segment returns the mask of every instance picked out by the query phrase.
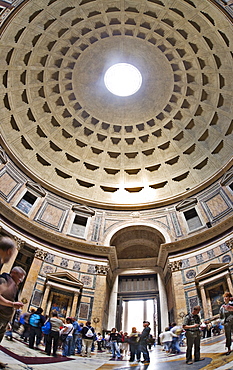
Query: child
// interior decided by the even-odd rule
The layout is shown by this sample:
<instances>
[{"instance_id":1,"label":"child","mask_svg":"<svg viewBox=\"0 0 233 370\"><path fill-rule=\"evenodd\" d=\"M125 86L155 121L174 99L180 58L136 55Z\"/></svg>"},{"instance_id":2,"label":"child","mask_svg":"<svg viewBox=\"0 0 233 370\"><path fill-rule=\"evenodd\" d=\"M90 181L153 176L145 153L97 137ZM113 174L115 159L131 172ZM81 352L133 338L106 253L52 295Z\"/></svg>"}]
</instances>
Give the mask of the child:
<instances>
[{"instance_id":1,"label":"child","mask_svg":"<svg viewBox=\"0 0 233 370\"><path fill-rule=\"evenodd\" d=\"M177 337L177 335L171 332L169 328L170 327L166 327L164 332L162 332L159 336L161 340L161 341L165 347L165 352L166 350L167 356L169 354L171 350L172 340L173 337Z\"/></svg>"},{"instance_id":2,"label":"child","mask_svg":"<svg viewBox=\"0 0 233 370\"><path fill-rule=\"evenodd\" d=\"M8 322L5 334L5 338L12 341L13 340L12 333L12 327L10 323L11 322Z\"/></svg>"}]
</instances>

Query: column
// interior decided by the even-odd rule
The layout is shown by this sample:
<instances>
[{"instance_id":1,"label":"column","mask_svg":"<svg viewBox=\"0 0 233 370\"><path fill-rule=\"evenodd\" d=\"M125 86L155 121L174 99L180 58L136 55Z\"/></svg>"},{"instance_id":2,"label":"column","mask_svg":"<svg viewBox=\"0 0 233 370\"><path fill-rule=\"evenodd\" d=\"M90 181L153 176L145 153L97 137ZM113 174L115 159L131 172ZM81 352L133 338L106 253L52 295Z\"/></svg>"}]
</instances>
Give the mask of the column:
<instances>
[{"instance_id":1,"label":"column","mask_svg":"<svg viewBox=\"0 0 233 370\"><path fill-rule=\"evenodd\" d=\"M69 318L71 315L71 304L72 300L73 299L69 298L68 303L66 317L68 316Z\"/></svg>"},{"instance_id":2,"label":"column","mask_svg":"<svg viewBox=\"0 0 233 370\"><path fill-rule=\"evenodd\" d=\"M204 318L207 318L212 316L213 315L209 313L209 307L208 309L207 299L206 297L204 285L200 285L200 290L202 302L202 306L204 315Z\"/></svg>"},{"instance_id":3,"label":"column","mask_svg":"<svg viewBox=\"0 0 233 370\"><path fill-rule=\"evenodd\" d=\"M51 289L51 286L48 282L46 285L45 291L44 293L42 302L41 307L44 311L44 313L45 315L49 313L48 310L46 310L49 294Z\"/></svg>"},{"instance_id":4,"label":"column","mask_svg":"<svg viewBox=\"0 0 233 370\"><path fill-rule=\"evenodd\" d=\"M77 307L78 300L79 294L80 293L75 292L74 294L72 307L71 310L71 317L76 317Z\"/></svg>"},{"instance_id":5,"label":"column","mask_svg":"<svg viewBox=\"0 0 233 370\"><path fill-rule=\"evenodd\" d=\"M148 321L147 314L147 300L143 300L143 321Z\"/></svg>"},{"instance_id":6,"label":"column","mask_svg":"<svg viewBox=\"0 0 233 370\"><path fill-rule=\"evenodd\" d=\"M124 321L122 330L127 332L131 332L131 328L128 328L128 301L124 301Z\"/></svg>"},{"instance_id":7,"label":"column","mask_svg":"<svg viewBox=\"0 0 233 370\"><path fill-rule=\"evenodd\" d=\"M29 302L30 299L33 293L34 289L39 273L42 264L47 254L47 252L41 249L37 249L35 252L35 256L32 263L25 282L23 290L21 296L21 300L25 299ZM23 312L25 312L29 309L29 305L25 304L23 308Z\"/></svg>"},{"instance_id":8,"label":"column","mask_svg":"<svg viewBox=\"0 0 233 370\"><path fill-rule=\"evenodd\" d=\"M182 319L184 311L186 312L188 308L187 309L187 304L186 300L185 293L182 276L180 269L182 266L182 262L181 260L177 260L168 263L168 267L170 270L172 274L172 291L168 299L169 299L169 309L173 308L174 310L174 320L178 325L182 325L183 323L183 319ZM161 307L161 312L163 312L162 309Z\"/></svg>"},{"instance_id":9,"label":"column","mask_svg":"<svg viewBox=\"0 0 233 370\"><path fill-rule=\"evenodd\" d=\"M95 323L96 325L95 327L96 331L100 332L104 329L107 329L107 320L105 314L106 314L106 310L107 288L107 275L109 270L109 266L105 265L96 265L95 267L97 276L96 277L96 285L92 310L92 319Z\"/></svg>"},{"instance_id":10,"label":"column","mask_svg":"<svg viewBox=\"0 0 233 370\"><path fill-rule=\"evenodd\" d=\"M161 326L161 330L163 331L165 327L169 326L168 311L167 299L164 281L162 275L161 277L161 273L159 273L157 274L158 278L158 282L159 296L160 308Z\"/></svg>"},{"instance_id":11,"label":"column","mask_svg":"<svg viewBox=\"0 0 233 370\"><path fill-rule=\"evenodd\" d=\"M231 279L229 272L226 276L227 283L229 291L232 295L233 297L233 287Z\"/></svg>"},{"instance_id":12,"label":"column","mask_svg":"<svg viewBox=\"0 0 233 370\"><path fill-rule=\"evenodd\" d=\"M109 303L108 323L108 327L107 325L108 330L112 330L110 329L116 326L116 316L117 304L118 286L118 275L117 275L114 282L110 296Z\"/></svg>"}]
</instances>

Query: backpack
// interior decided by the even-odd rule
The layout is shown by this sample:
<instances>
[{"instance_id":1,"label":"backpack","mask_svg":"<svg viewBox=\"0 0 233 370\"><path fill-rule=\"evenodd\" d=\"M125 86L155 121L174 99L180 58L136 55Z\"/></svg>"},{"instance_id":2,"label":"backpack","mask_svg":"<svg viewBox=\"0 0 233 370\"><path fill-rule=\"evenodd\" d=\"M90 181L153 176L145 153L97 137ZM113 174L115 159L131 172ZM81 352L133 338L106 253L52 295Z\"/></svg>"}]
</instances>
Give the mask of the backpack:
<instances>
[{"instance_id":1,"label":"backpack","mask_svg":"<svg viewBox=\"0 0 233 370\"><path fill-rule=\"evenodd\" d=\"M39 314L35 314L35 313L31 315L29 320L29 324L34 327L39 327L40 320L40 316Z\"/></svg>"},{"instance_id":2,"label":"backpack","mask_svg":"<svg viewBox=\"0 0 233 370\"><path fill-rule=\"evenodd\" d=\"M92 338L94 334L93 333L91 329L90 327L85 335L87 336L85 337Z\"/></svg>"},{"instance_id":3,"label":"backpack","mask_svg":"<svg viewBox=\"0 0 233 370\"><path fill-rule=\"evenodd\" d=\"M43 326L41 328L42 333L45 334L49 334L51 332L51 328L52 326L50 321L48 319Z\"/></svg>"},{"instance_id":4,"label":"backpack","mask_svg":"<svg viewBox=\"0 0 233 370\"><path fill-rule=\"evenodd\" d=\"M25 325L24 314L20 316L19 323L24 325L24 323Z\"/></svg>"}]
</instances>

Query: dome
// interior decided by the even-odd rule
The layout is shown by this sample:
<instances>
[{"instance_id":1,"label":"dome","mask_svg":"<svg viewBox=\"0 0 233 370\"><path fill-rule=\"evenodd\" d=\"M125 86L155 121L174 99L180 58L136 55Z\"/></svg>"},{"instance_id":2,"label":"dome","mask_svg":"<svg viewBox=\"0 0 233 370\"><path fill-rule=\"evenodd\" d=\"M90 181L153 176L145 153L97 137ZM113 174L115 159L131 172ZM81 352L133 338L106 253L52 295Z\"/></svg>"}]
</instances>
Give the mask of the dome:
<instances>
[{"instance_id":1,"label":"dome","mask_svg":"<svg viewBox=\"0 0 233 370\"><path fill-rule=\"evenodd\" d=\"M17 165L21 167L32 179L48 189L66 198L98 207L143 208L182 199L185 194L191 195L213 183L229 167L232 156L232 66L230 20L210 2L195 0L173 1L167 0L115 1L93 0L71 1L67 4L60 0L32 0L21 4L3 24L1 35L1 130L4 146ZM117 63L131 64L140 71L142 78L141 88L131 96L116 96L107 89L104 82L104 76L109 67Z\"/></svg>"}]
</instances>

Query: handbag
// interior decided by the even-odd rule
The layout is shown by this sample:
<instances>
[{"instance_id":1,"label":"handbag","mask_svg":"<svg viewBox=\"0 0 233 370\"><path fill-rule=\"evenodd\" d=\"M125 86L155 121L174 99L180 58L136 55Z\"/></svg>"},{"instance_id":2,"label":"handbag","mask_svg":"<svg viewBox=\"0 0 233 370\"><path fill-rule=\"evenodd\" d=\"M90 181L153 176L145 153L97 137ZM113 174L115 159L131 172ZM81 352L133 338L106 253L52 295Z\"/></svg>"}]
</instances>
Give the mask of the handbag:
<instances>
[{"instance_id":1,"label":"handbag","mask_svg":"<svg viewBox=\"0 0 233 370\"><path fill-rule=\"evenodd\" d=\"M64 343L66 340L68 336L68 334L61 334L60 337L62 343Z\"/></svg>"},{"instance_id":2,"label":"handbag","mask_svg":"<svg viewBox=\"0 0 233 370\"><path fill-rule=\"evenodd\" d=\"M66 340L69 334L73 329L73 327L68 333L64 333L60 334L60 338L62 343L64 343Z\"/></svg>"}]
</instances>

